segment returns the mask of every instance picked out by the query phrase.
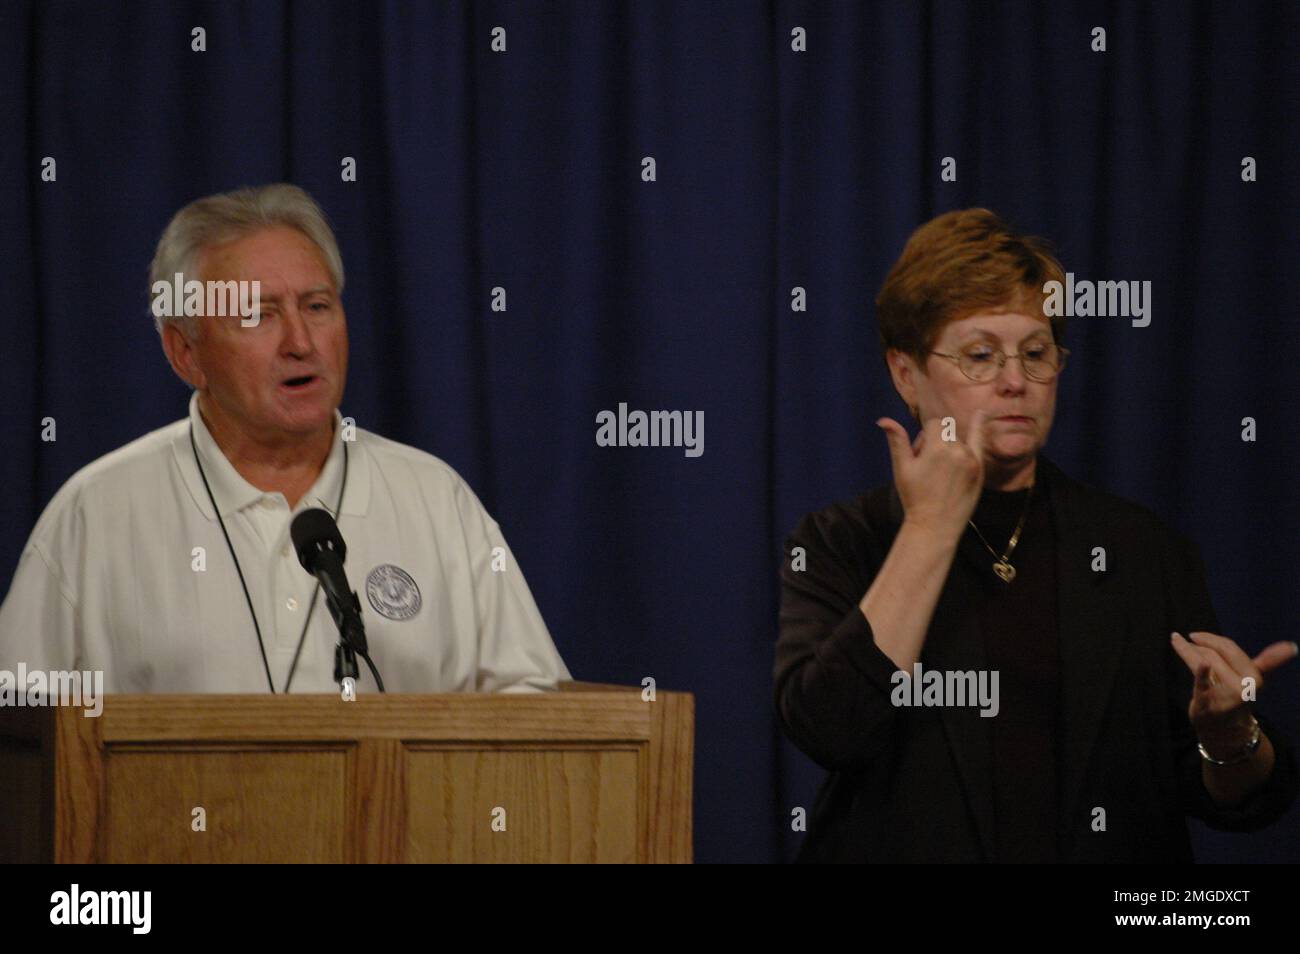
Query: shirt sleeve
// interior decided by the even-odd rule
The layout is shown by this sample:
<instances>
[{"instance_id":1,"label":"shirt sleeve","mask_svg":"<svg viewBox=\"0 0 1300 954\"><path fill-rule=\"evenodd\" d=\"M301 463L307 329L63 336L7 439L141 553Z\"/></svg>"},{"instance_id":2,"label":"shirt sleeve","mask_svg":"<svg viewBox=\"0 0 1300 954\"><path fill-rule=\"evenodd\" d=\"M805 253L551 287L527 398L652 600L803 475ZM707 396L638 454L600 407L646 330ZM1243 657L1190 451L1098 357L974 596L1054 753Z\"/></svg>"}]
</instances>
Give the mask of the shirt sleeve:
<instances>
[{"instance_id":1,"label":"shirt sleeve","mask_svg":"<svg viewBox=\"0 0 1300 954\"><path fill-rule=\"evenodd\" d=\"M471 562L471 576L479 628L478 643L479 657L476 676L476 692L530 692L554 690L558 682L571 679L536 605L523 575L498 526L466 483L459 479L456 489L457 504Z\"/></svg>"},{"instance_id":2,"label":"shirt sleeve","mask_svg":"<svg viewBox=\"0 0 1300 954\"><path fill-rule=\"evenodd\" d=\"M80 618L72 591L57 563L45 554L36 540L32 538L22 552L9 591L0 609L0 670L16 672L21 662L28 671L72 671L80 668L77 652L80 641Z\"/></svg>"},{"instance_id":3,"label":"shirt sleeve","mask_svg":"<svg viewBox=\"0 0 1300 954\"><path fill-rule=\"evenodd\" d=\"M783 729L798 748L827 770L844 770L863 766L880 756L889 743L899 711L890 701L896 665L876 646L871 627L858 605L876 571L856 567L848 547L837 545L825 518L812 514L804 519L785 543L785 558L781 570L781 602L774 670L775 707Z\"/></svg>"},{"instance_id":4,"label":"shirt sleeve","mask_svg":"<svg viewBox=\"0 0 1300 954\"><path fill-rule=\"evenodd\" d=\"M1256 716L1274 748L1275 764L1269 780L1239 805L1224 808L1213 801L1204 785L1197 737L1187 714L1193 688L1193 677L1190 669L1170 646L1167 657L1171 694L1168 704L1171 732L1184 812L1199 819L1212 828L1227 831L1254 831L1269 825L1287 811L1297 793L1297 775L1293 749L1278 728L1259 711ZM1194 544L1184 538L1176 537L1168 557L1171 630L1186 636L1192 631L1221 632L1207 587L1203 562Z\"/></svg>"}]
</instances>

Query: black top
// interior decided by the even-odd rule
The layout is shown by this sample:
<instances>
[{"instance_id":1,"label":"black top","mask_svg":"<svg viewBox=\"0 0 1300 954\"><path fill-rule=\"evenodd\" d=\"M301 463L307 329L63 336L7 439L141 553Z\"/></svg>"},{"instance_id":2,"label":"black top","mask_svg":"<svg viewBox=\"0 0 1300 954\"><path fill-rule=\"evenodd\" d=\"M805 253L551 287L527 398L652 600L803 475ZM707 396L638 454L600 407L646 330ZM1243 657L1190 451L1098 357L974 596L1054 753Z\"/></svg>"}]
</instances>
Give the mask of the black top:
<instances>
[{"instance_id":1,"label":"black top","mask_svg":"<svg viewBox=\"0 0 1300 954\"><path fill-rule=\"evenodd\" d=\"M1255 711L1278 756L1269 782L1240 805L1218 806L1205 790L1196 738L1187 716L1192 674L1170 647L1169 632L1220 631L1196 546L1146 508L1074 481L1040 453L1028 527L1010 561L1019 572L1009 587L992 573L992 558L969 527L963 534L927 630L921 660L925 671L999 673L997 717L981 717L981 706L895 706L896 666L880 649L858 604L881 568L904 517L892 484L805 516L787 540L781 568L780 634L775 648L773 695L778 722L788 738L829 773L810 813L798 860L936 863L1057 859L1069 863L1163 863L1192 861L1187 815L1225 831L1258 830L1286 813L1300 785L1291 746L1261 709ZM1023 501L990 492L979 506L975 520L993 547L1004 548Z\"/></svg>"},{"instance_id":2,"label":"black top","mask_svg":"<svg viewBox=\"0 0 1300 954\"><path fill-rule=\"evenodd\" d=\"M992 572L994 558L969 525L958 552L982 569L976 607L990 670L998 673L998 714L989 720L993 741L994 818L998 861L1039 863L1059 861L1057 747L1060 688L1060 664L1055 587L1055 544L1050 512L1042 486L1009 493L985 489L971 519L989 545L1001 556L1029 500L1024 529L1009 559L1017 574L1009 584Z\"/></svg>"}]
</instances>

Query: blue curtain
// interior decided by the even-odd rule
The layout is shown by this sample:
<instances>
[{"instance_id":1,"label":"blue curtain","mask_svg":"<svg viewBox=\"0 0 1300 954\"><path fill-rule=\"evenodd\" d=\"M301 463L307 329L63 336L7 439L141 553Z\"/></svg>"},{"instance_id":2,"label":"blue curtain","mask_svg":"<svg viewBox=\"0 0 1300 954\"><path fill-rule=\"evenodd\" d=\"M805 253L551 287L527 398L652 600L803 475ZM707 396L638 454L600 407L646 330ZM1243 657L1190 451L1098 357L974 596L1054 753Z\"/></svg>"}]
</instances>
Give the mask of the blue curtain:
<instances>
[{"instance_id":1,"label":"blue curtain","mask_svg":"<svg viewBox=\"0 0 1300 954\"><path fill-rule=\"evenodd\" d=\"M1152 281L1152 322L1142 329L1121 318L1074 318L1049 454L1072 476L1147 505L1200 544L1224 631L1250 651L1295 635L1289 592L1299 560L1296 445L1300 237L1299 6L1267 3L806 2L84 3L7 1L0 6L0 331L0 479L0 587L4 588L37 515L64 480L89 461L184 414L187 391L166 366L147 308L147 266L164 223L187 200L242 185L290 180L313 192L334 221L344 255L352 363L343 411L367 428L440 455L464 475L502 525L574 677L696 693L695 849L698 861L774 861L792 856L791 808L810 805L822 772L780 738L770 700L781 540L802 514L891 479L877 415L903 415L876 344L873 297L912 228L944 210L980 204L1056 242L1064 264L1080 278ZM705 452L596 446L596 414L628 407L705 412ZM1258 836L1193 831L1202 860L1298 860L1300 812ZM1300 741L1296 666L1271 678L1261 702ZM56 419L57 441L39 439L45 417ZM41 180L43 158L56 160L56 181ZM356 160L356 182L342 181L344 157ZM1242 441L1244 417L1256 420L1257 440ZM505 289L506 311L492 310L492 289ZM194 27L205 29L206 52L192 50ZM791 309L795 287L805 289L807 310ZM1256 181L1243 181L1243 158L1254 158Z\"/></svg>"}]
</instances>

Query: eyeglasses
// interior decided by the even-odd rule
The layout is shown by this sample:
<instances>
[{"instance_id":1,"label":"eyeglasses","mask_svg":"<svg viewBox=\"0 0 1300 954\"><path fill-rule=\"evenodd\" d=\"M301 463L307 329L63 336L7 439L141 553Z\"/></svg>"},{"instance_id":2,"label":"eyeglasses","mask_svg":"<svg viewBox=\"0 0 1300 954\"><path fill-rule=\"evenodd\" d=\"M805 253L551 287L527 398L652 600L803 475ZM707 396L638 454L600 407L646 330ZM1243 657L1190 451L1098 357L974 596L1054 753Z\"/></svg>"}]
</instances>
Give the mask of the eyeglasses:
<instances>
[{"instance_id":1,"label":"eyeglasses","mask_svg":"<svg viewBox=\"0 0 1300 954\"><path fill-rule=\"evenodd\" d=\"M1008 359L1019 358L1026 377L1040 383L1051 382L1064 368L1069 350L1049 342L1036 342L1029 345L1028 350L1010 354L994 349L986 344L975 344L955 355L932 351L931 354L955 361L963 374L976 383L986 383L993 380L1000 372Z\"/></svg>"}]
</instances>

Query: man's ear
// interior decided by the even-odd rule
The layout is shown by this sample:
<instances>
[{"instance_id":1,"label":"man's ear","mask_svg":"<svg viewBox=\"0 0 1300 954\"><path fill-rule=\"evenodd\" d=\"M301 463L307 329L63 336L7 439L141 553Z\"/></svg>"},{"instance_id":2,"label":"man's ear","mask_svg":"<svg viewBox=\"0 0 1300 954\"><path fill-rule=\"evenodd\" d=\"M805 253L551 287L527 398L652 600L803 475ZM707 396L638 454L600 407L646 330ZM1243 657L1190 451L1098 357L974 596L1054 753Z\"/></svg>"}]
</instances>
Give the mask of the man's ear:
<instances>
[{"instance_id":1,"label":"man's ear","mask_svg":"<svg viewBox=\"0 0 1300 954\"><path fill-rule=\"evenodd\" d=\"M162 329L162 346L168 360L175 373L184 381L199 391L206 387L206 379L199 366L195 349L196 343L176 321L164 322Z\"/></svg>"}]
</instances>

